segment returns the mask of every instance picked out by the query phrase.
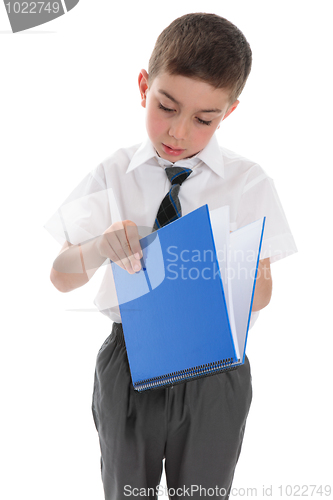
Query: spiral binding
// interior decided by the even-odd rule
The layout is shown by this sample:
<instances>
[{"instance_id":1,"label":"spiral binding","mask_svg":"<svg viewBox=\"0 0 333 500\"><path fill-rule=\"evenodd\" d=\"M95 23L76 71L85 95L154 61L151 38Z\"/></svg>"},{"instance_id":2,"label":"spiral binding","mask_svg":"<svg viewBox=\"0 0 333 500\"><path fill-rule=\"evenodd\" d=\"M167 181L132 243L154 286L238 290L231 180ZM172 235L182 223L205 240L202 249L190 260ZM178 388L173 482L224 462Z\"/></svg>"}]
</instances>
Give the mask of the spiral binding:
<instances>
[{"instance_id":1,"label":"spiral binding","mask_svg":"<svg viewBox=\"0 0 333 500\"><path fill-rule=\"evenodd\" d=\"M195 378L200 378L206 376L212 375L219 372L226 371L230 371L235 369L239 366L240 360L239 358L236 363L233 358L229 358L201 365L196 367L178 371L156 377L139 381L134 384L135 389L140 392L168 385L174 385Z\"/></svg>"}]
</instances>

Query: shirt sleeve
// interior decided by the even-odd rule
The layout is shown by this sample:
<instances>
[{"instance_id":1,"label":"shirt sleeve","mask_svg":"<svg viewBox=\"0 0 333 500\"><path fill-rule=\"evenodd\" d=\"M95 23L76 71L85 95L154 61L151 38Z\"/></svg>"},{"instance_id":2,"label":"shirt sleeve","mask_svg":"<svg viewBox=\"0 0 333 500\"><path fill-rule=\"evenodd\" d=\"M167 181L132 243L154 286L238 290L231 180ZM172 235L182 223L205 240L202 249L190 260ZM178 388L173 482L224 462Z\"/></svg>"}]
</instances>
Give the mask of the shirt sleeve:
<instances>
[{"instance_id":1,"label":"shirt sleeve","mask_svg":"<svg viewBox=\"0 0 333 500\"><path fill-rule=\"evenodd\" d=\"M241 227L265 216L266 217L263 241L261 251L261 259L270 258L270 262L272 263L297 252L297 248L273 181L257 164L251 170L244 187L237 213L237 227Z\"/></svg>"},{"instance_id":2,"label":"shirt sleeve","mask_svg":"<svg viewBox=\"0 0 333 500\"><path fill-rule=\"evenodd\" d=\"M82 180L50 218L43 227L62 245L67 241L74 245L80 243L84 242L100 235L112 224L111 214L109 201L112 189L108 189L106 183L104 167L101 163L87 175Z\"/></svg>"}]
</instances>

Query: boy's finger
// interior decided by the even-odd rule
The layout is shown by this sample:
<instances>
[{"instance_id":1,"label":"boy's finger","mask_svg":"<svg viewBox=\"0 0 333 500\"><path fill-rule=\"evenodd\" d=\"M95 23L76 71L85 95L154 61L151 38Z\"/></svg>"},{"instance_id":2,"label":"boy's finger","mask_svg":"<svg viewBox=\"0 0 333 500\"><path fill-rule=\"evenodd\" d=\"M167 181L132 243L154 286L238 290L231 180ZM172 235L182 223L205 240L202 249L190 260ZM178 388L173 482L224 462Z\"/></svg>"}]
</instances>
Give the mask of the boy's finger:
<instances>
[{"instance_id":1,"label":"boy's finger","mask_svg":"<svg viewBox=\"0 0 333 500\"><path fill-rule=\"evenodd\" d=\"M139 239L138 229L136 225L128 224L125 227L127 238L131 252L129 258L134 271L136 272L141 269L141 265L140 260L143 256L141 247Z\"/></svg>"},{"instance_id":2,"label":"boy's finger","mask_svg":"<svg viewBox=\"0 0 333 500\"><path fill-rule=\"evenodd\" d=\"M139 256L135 258L141 259L143 255L142 252L140 241L140 236L138 232L138 229L137 225L128 224L125 226L125 230L127 234L127 238L130 244L130 247L132 251L133 255L139 254L137 255Z\"/></svg>"},{"instance_id":3,"label":"boy's finger","mask_svg":"<svg viewBox=\"0 0 333 500\"><path fill-rule=\"evenodd\" d=\"M132 266L128 255L129 253L128 243L126 239L125 230L118 230L113 232L108 233L108 239L110 256L111 260L121 267L129 272L132 271Z\"/></svg>"},{"instance_id":4,"label":"boy's finger","mask_svg":"<svg viewBox=\"0 0 333 500\"><path fill-rule=\"evenodd\" d=\"M141 269L140 259L142 255L141 247L139 241L138 229L135 223L131 221L123 221L120 223L114 225L113 231L107 232L107 237L109 245L109 250L113 253L117 255L117 259L116 264L125 269L131 274L133 274ZM133 255L137 253L137 258Z\"/></svg>"},{"instance_id":5,"label":"boy's finger","mask_svg":"<svg viewBox=\"0 0 333 500\"><path fill-rule=\"evenodd\" d=\"M112 245L115 250L117 254L120 258L127 271L131 274L133 274L141 269L140 262L134 257L132 247L131 249L131 244L128 238L127 232L123 229L124 230L117 230L116 235L117 241ZM138 264L138 266L135 265Z\"/></svg>"}]
</instances>

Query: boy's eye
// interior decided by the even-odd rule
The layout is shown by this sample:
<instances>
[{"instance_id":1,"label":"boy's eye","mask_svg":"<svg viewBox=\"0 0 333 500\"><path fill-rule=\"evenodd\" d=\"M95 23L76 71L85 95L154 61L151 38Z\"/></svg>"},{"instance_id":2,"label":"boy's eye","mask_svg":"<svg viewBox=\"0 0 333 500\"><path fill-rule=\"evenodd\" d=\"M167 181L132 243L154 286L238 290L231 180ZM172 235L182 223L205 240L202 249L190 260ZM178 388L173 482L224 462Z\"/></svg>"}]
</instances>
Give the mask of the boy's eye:
<instances>
[{"instance_id":1,"label":"boy's eye","mask_svg":"<svg viewBox=\"0 0 333 500\"><path fill-rule=\"evenodd\" d=\"M199 122L200 123L205 125L209 125L207 126L211 125L212 121L205 121L199 118L197 118Z\"/></svg>"},{"instance_id":2,"label":"boy's eye","mask_svg":"<svg viewBox=\"0 0 333 500\"><path fill-rule=\"evenodd\" d=\"M164 107L160 102L159 107L159 108L163 110L168 112L172 112L174 110Z\"/></svg>"},{"instance_id":3,"label":"boy's eye","mask_svg":"<svg viewBox=\"0 0 333 500\"><path fill-rule=\"evenodd\" d=\"M212 121L205 121L199 118L197 118L197 119L200 124L207 125L207 126L211 125ZM168 112L172 112L175 110L167 108L160 103L158 107L164 111Z\"/></svg>"}]
</instances>

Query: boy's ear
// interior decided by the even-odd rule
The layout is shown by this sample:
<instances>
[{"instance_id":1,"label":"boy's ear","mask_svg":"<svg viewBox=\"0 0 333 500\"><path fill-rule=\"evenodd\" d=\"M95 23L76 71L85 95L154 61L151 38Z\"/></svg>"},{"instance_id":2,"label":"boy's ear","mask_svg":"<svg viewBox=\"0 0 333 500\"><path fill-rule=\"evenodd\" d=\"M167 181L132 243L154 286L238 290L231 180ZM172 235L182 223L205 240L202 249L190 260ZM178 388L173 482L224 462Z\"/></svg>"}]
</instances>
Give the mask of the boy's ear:
<instances>
[{"instance_id":1,"label":"boy's ear","mask_svg":"<svg viewBox=\"0 0 333 500\"><path fill-rule=\"evenodd\" d=\"M224 116L222 120L222 121L230 115L237 107L239 103L239 102L237 99L229 108L228 110Z\"/></svg>"},{"instance_id":2,"label":"boy's ear","mask_svg":"<svg viewBox=\"0 0 333 500\"><path fill-rule=\"evenodd\" d=\"M146 70L142 69L139 74L138 80L139 88L141 96L141 104L145 109L146 105L146 93L148 89L148 74Z\"/></svg>"}]
</instances>

